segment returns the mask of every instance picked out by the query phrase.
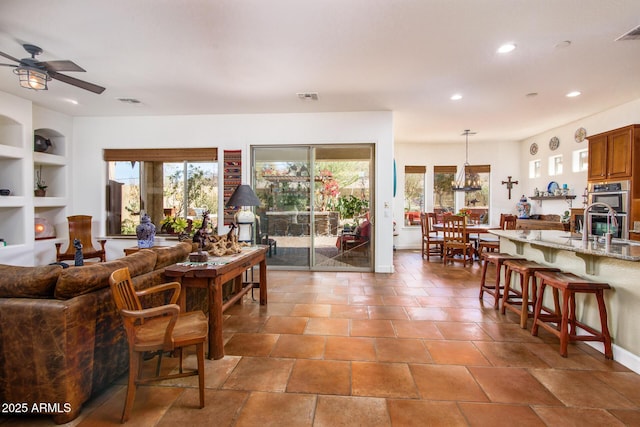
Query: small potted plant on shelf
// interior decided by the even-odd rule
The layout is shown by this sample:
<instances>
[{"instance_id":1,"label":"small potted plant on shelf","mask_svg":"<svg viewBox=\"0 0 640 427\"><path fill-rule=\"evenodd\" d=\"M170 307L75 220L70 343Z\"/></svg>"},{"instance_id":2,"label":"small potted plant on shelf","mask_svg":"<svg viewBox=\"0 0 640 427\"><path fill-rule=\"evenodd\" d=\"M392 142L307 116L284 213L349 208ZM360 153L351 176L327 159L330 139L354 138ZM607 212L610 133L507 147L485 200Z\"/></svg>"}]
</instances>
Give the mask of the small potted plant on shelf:
<instances>
[{"instance_id":1,"label":"small potted plant on shelf","mask_svg":"<svg viewBox=\"0 0 640 427\"><path fill-rule=\"evenodd\" d=\"M38 171L36 171L36 188L34 191L34 195L37 197L44 197L46 194L47 185L42 177L42 167L41 165Z\"/></svg>"}]
</instances>

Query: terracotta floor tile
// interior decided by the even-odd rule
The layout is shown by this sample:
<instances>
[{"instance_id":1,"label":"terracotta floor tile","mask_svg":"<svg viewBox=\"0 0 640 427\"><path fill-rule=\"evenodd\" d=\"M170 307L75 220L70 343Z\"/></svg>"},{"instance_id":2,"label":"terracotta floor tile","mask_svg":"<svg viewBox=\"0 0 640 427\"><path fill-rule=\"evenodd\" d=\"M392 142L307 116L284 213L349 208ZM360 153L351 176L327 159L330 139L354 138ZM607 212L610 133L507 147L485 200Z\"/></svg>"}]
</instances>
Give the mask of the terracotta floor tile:
<instances>
[{"instance_id":1,"label":"terracotta floor tile","mask_svg":"<svg viewBox=\"0 0 640 427\"><path fill-rule=\"evenodd\" d=\"M390 397L399 398L418 398L418 392L407 364L403 363L384 363L362 362L352 362L352 395L357 396Z\"/></svg>"},{"instance_id":2,"label":"terracotta floor tile","mask_svg":"<svg viewBox=\"0 0 640 427\"><path fill-rule=\"evenodd\" d=\"M477 366L490 365L490 363L486 358L473 343L465 341L425 341L425 344L434 362L438 364L457 365L464 365Z\"/></svg>"},{"instance_id":3,"label":"terracotta floor tile","mask_svg":"<svg viewBox=\"0 0 640 427\"><path fill-rule=\"evenodd\" d=\"M454 322L435 322L436 326L446 340L463 340L468 341L489 340L493 339L476 323Z\"/></svg>"},{"instance_id":4,"label":"terracotta floor tile","mask_svg":"<svg viewBox=\"0 0 640 427\"><path fill-rule=\"evenodd\" d=\"M256 391L282 392L286 389L286 385L295 361L294 359L284 359L244 357L238 364L236 368L222 386L225 389Z\"/></svg>"},{"instance_id":5,"label":"terracotta floor tile","mask_svg":"<svg viewBox=\"0 0 640 427\"><path fill-rule=\"evenodd\" d=\"M384 305L384 301L382 296L370 295L351 295L349 298L350 305Z\"/></svg>"},{"instance_id":6,"label":"terracotta floor tile","mask_svg":"<svg viewBox=\"0 0 640 427\"><path fill-rule=\"evenodd\" d=\"M390 320L369 320L351 319L351 337L395 337L395 332Z\"/></svg>"},{"instance_id":7,"label":"terracotta floor tile","mask_svg":"<svg viewBox=\"0 0 640 427\"><path fill-rule=\"evenodd\" d=\"M528 406L517 405L495 404L460 402L459 406L466 418L469 422L469 426L490 426L511 425L521 427L543 427L547 425L538 417L535 411Z\"/></svg>"},{"instance_id":8,"label":"terracotta floor tile","mask_svg":"<svg viewBox=\"0 0 640 427\"><path fill-rule=\"evenodd\" d=\"M392 323L395 329L398 338L418 338L434 340L435 339L444 339L439 329L436 325L436 322L428 321L393 320Z\"/></svg>"},{"instance_id":9,"label":"terracotta floor tile","mask_svg":"<svg viewBox=\"0 0 640 427\"><path fill-rule=\"evenodd\" d=\"M380 427L391 426L389 415L385 399L381 398L338 396L321 396L316 399L318 399L313 427L359 426L373 426Z\"/></svg>"},{"instance_id":10,"label":"terracotta floor tile","mask_svg":"<svg viewBox=\"0 0 640 427\"><path fill-rule=\"evenodd\" d=\"M426 296L424 297L416 297L418 304L423 307L440 307L438 308L447 307L457 307L456 299L452 297L448 296Z\"/></svg>"},{"instance_id":11,"label":"terracotta floor tile","mask_svg":"<svg viewBox=\"0 0 640 427\"><path fill-rule=\"evenodd\" d=\"M393 362L416 363L431 363L432 359L422 340L418 339L383 338L375 338L375 345L378 362Z\"/></svg>"},{"instance_id":12,"label":"terracotta floor tile","mask_svg":"<svg viewBox=\"0 0 640 427\"><path fill-rule=\"evenodd\" d=\"M313 426L313 420L314 410L316 403L316 396L312 395L295 394L287 393L275 393L253 392L249 397L234 425L236 427L247 427L258 426L267 427L271 426L275 427L290 426ZM221 425L216 422L215 425Z\"/></svg>"},{"instance_id":13,"label":"terracotta floor tile","mask_svg":"<svg viewBox=\"0 0 640 427\"><path fill-rule=\"evenodd\" d=\"M638 409L638 407L614 389L598 378L590 371L574 371L555 369L533 369L529 371L534 376L561 401L568 406L613 409Z\"/></svg>"},{"instance_id":14,"label":"terracotta floor tile","mask_svg":"<svg viewBox=\"0 0 640 427\"><path fill-rule=\"evenodd\" d=\"M287 392L296 393L330 394L337 395L351 395L351 363L346 361L312 360L298 360L295 364L287 386Z\"/></svg>"},{"instance_id":15,"label":"terracotta floor tile","mask_svg":"<svg viewBox=\"0 0 640 427\"><path fill-rule=\"evenodd\" d=\"M393 319L408 320L408 316L406 311L404 307L400 306L369 306L368 310L370 319Z\"/></svg>"},{"instance_id":16,"label":"terracotta floor tile","mask_svg":"<svg viewBox=\"0 0 640 427\"><path fill-rule=\"evenodd\" d=\"M638 374L631 372L594 372L593 375L597 378L611 387L635 404L640 406L640 387L638 387Z\"/></svg>"},{"instance_id":17,"label":"terracotta floor tile","mask_svg":"<svg viewBox=\"0 0 640 427\"><path fill-rule=\"evenodd\" d=\"M224 390L208 390L205 394L205 404L204 408L199 408L199 393L197 389L188 389L176 400L175 404L170 407L166 414L157 425L159 427L174 427L178 425L183 427L202 425L202 420L215 420L215 424L221 426L228 426L232 425L249 396L249 392L244 391Z\"/></svg>"},{"instance_id":18,"label":"terracotta floor tile","mask_svg":"<svg viewBox=\"0 0 640 427\"><path fill-rule=\"evenodd\" d=\"M328 317L331 311L331 304L296 304L291 313L291 316L316 317Z\"/></svg>"},{"instance_id":19,"label":"terracotta floor tile","mask_svg":"<svg viewBox=\"0 0 640 427\"><path fill-rule=\"evenodd\" d=\"M441 365L411 364L410 369L422 399L435 400L470 401L486 402L488 399L486 395L477 384L475 380L466 367L462 366Z\"/></svg>"},{"instance_id":20,"label":"terracotta floor tile","mask_svg":"<svg viewBox=\"0 0 640 427\"><path fill-rule=\"evenodd\" d=\"M411 320L421 320L438 321L442 321L449 320L447 312L445 308L437 307L407 307L406 309Z\"/></svg>"},{"instance_id":21,"label":"terracotta floor tile","mask_svg":"<svg viewBox=\"0 0 640 427\"><path fill-rule=\"evenodd\" d=\"M396 426L411 427L422 427L426 426L435 427L453 427L458 426L462 427L468 425L464 417L455 402L441 402L422 400L397 400L389 399L387 402L392 425Z\"/></svg>"},{"instance_id":22,"label":"terracotta floor tile","mask_svg":"<svg viewBox=\"0 0 640 427\"><path fill-rule=\"evenodd\" d=\"M369 319L368 306L364 305L333 305L331 311L330 317L334 318L351 319Z\"/></svg>"},{"instance_id":23,"label":"terracotta floor tile","mask_svg":"<svg viewBox=\"0 0 640 427\"><path fill-rule=\"evenodd\" d=\"M341 295L333 293L331 294L322 293L317 295L313 303L320 304L336 304L347 305L349 299L348 295Z\"/></svg>"},{"instance_id":24,"label":"terracotta floor tile","mask_svg":"<svg viewBox=\"0 0 640 427\"><path fill-rule=\"evenodd\" d=\"M271 316L265 323L262 329L262 332L272 334L302 334L307 324L309 319L305 317L283 316Z\"/></svg>"},{"instance_id":25,"label":"terracotta floor tile","mask_svg":"<svg viewBox=\"0 0 640 427\"><path fill-rule=\"evenodd\" d=\"M270 357L290 358L313 359L321 359L324 353L325 341L325 336L307 335L291 335L281 334L270 355Z\"/></svg>"},{"instance_id":26,"label":"terracotta floor tile","mask_svg":"<svg viewBox=\"0 0 640 427\"><path fill-rule=\"evenodd\" d=\"M333 318L311 318L308 323L304 331L304 334L319 335L330 335L349 336L349 319Z\"/></svg>"},{"instance_id":27,"label":"terracotta floor tile","mask_svg":"<svg viewBox=\"0 0 640 427\"><path fill-rule=\"evenodd\" d=\"M268 356L272 350L280 335L274 334L257 333L251 334L246 334L234 334L224 347L225 354L241 356Z\"/></svg>"},{"instance_id":28,"label":"terracotta floor tile","mask_svg":"<svg viewBox=\"0 0 640 427\"><path fill-rule=\"evenodd\" d=\"M630 410L612 409L608 411L613 415L625 425L628 426L640 426L640 411L636 410Z\"/></svg>"},{"instance_id":29,"label":"terracotta floor tile","mask_svg":"<svg viewBox=\"0 0 640 427\"><path fill-rule=\"evenodd\" d=\"M324 358L327 360L357 360L376 361L375 342L373 338L355 337L344 337L328 336L326 339L325 354Z\"/></svg>"},{"instance_id":30,"label":"terracotta floor tile","mask_svg":"<svg viewBox=\"0 0 640 427\"><path fill-rule=\"evenodd\" d=\"M562 403L552 394L535 378L526 370L521 368L486 367L469 367L468 369L492 402L529 405L562 405Z\"/></svg>"},{"instance_id":31,"label":"terracotta floor tile","mask_svg":"<svg viewBox=\"0 0 640 427\"><path fill-rule=\"evenodd\" d=\"M605 426L609 427L624 426L622 422L613 415L606 411L601 409L566 407L548 407L542 406L533 408L541 419L550 426L569 426L592 427L601 427Z\"/></svg>"},{"instance_id":32,"label":"terracotta floor tile","mask_svg":"<svg viewBox=\"0 0 640 427\"><path fill-rule=\"evenodd\" d=\"M546 363L529 350L527 346L523 343L513 342L500 342L478 341L473 343L494 366L521 367L538 368L549 367Z\"/></svg>"}]
</instances>

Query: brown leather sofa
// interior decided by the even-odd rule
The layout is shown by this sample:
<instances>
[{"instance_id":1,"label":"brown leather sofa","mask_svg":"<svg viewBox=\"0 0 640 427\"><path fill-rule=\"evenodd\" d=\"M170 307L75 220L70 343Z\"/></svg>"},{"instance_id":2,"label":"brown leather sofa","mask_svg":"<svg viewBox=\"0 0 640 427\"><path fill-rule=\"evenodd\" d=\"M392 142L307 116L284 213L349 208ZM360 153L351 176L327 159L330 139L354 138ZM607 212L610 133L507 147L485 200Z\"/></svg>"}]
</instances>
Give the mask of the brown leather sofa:
<instances>
[{"instance_id":1,"label":"brown leather sofa","mask_svg":"<svg viewBox=\"0 0 640 427\"><path fill-rule=\"evenodd\" d=\"M48 413L57 424L69 422L78 416L85 401L105 388L128 370L127 342L120 316L113 302L108 281L111 271L128 266L137 290L166 282L163 273L166 266L186 260L192 249L192 244L183 242L174 246L141 250L134 254L116 260L79 267L63 269L58 266L24 267L0 265L0 402L18 404L13 414L25 408L27 413Z\"/></svg>"}]
</instances>

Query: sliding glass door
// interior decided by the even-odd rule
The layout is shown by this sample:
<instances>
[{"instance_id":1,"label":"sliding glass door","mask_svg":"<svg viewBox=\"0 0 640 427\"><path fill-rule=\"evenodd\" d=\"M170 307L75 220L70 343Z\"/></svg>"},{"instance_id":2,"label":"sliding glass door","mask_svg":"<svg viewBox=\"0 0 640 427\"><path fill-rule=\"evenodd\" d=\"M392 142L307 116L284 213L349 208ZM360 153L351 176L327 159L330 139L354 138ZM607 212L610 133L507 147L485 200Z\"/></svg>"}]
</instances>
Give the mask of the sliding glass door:
<instances>
[{"instance_id":1,"label":"sliding glass door","mask_svg":"<svg viewBox=\"0 0 640 427\"><path fill-rule=\"evenodd\" d=\"M252 164L253 186L262 204L256 209L258 242L271 238L274 242L274 247L267 262L270 266L322 270L347 270L370 271L374 254L373 247L372 188L373 144L353 145L305 146L262 146L252 148Z\"/></svg>"}]
</instances>

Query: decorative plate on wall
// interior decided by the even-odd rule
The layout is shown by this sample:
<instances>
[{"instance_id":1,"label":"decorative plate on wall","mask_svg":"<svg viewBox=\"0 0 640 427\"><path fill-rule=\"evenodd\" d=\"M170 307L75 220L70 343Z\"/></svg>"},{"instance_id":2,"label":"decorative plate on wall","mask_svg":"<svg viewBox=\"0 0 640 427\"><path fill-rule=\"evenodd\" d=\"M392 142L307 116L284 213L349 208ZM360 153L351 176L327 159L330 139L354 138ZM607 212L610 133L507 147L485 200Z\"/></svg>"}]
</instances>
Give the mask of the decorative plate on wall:
<instances>
[{"instance_id":1,"label":"decorative plate on wall","mask_svg":"<svg viewBox=\"0 0 640 427\"><path fill-rule=\"evenodd\" d=\"M549 142L549 147L551 150L555 150L559 147L560 143L559 138L554 136L554 137L551 138Z\"/></svg>"},{"instance_id":2,"label":"decorative plate on wall","mask_svg":"<svg viewBox=\"0 0 640 427\"><path fill-rule=\"evenodd\" d=\"M537 143L532 143L530 147L530 154L532 155L536 155L538 151L538 147Z\"/></svg>"},{"instance_id":3,"label":"decorative plate on wall","mask_svg":"<svg viewBox=\"0 0 640 427\"><path fill-rule=\"evenodd\" d=\"M585 140L587 133L586 134L586 129L582 127L579 127L575 132L574 137L576 142L579 143Z\"/></svg>"}]
</instances>

